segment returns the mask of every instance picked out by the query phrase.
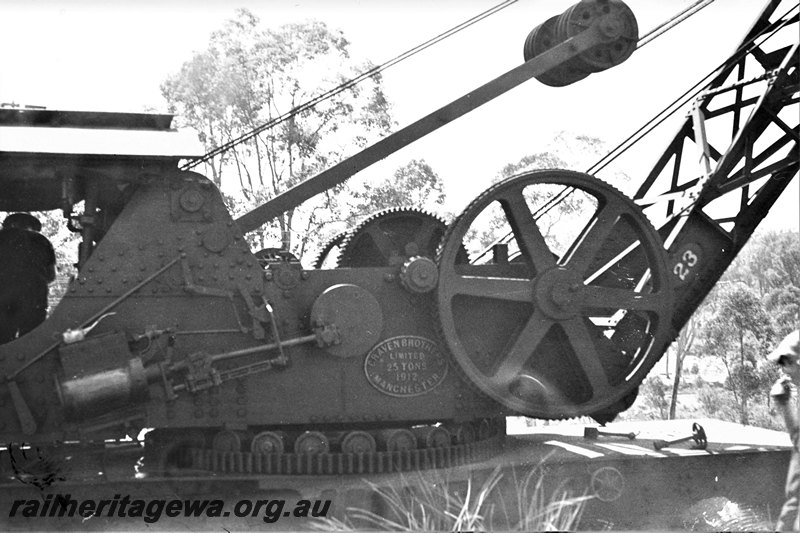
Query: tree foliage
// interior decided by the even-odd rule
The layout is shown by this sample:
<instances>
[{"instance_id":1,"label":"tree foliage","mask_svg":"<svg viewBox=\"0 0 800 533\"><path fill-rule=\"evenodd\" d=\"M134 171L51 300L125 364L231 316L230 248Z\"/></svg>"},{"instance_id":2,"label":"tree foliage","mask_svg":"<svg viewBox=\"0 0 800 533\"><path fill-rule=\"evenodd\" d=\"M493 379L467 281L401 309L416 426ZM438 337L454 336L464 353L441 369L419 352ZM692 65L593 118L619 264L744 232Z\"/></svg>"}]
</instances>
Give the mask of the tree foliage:
<instances>
[{"instance_id":1,"label":"tree foliage","mask_svg":"<svg viewBox=\"0 0 800 533\"><path fill-rule=\"evenodd\" d=\"M724 284L717 289L718 295L713 303L713 311L704 328L704 348L707 354L718 357L724 363L727 373L726 388L731 392L738 407L740 423L745 424L749 422L748 405L750 398L766 387L764 372L759 370L765 367L759 364L773 341L774 333L771 320L759 298L757 293L743 283Z\"/></svg>"},{"instance_id":2,"label":"tree foliage","mask_svg":"<svg viewBox=\"0 0 800 533\"><path fill-rule=\"evenodd\" d=\"M178 115L183 125L195 128L209 151L236 139L262 125L285 115L291 110L371 68L372 63L356 61L350 54L349 43L341 32L330 30L324 23L316 21L286 24L275 29L261 29L259 19L247 10L239 9L234 17L212 34L207 49L197 53L162 84L162 91L171 111ZM216 184L224 188L228 176L233 175L244 198L233 208L245 211L327 168L344 157L345 153L364 146L389 131L392 125L390 106L384 95L380 76L376 75L363 83L350 87L313 107L294 114L246 142L228 150L213 160L207 168ZM262 231L256 239L262 245L276 240L276 228L285 245L301 252L330 219L343 188L320 197L297 209L278 217L277 225Z\"/></svg>"},{"instance_id":3,"label":"tree foliage","mask_svg":"<svg viewBox=\"0 0 800 533\"><path fill-rule=\"evenodd\" d=\"M765 357L785 335L800 325L800 288L795 284L800 266L796 258L800 255L800 236L795 232L773 232L755 233L681 332L670 352L676 356L670 418L685 416L714 417L776 429L784 429L766 393L779 374L779 369ZM714 377L714 361L720 361L725 380L716 385L697 378L681 381L684 358L688 355L699 357L700 365ZM649 395L640 394L641 402L633 411L641 413L657 412L657 402ZM691 404L683 405L678 401L678 392L695 392L699 412L693 412Z\"/></svg>"},{"instance_id":4,"label":"tree foliage","mask_svg":"<svg viewBox=\"0 0 800 533\"><path fill-rule=\"evenodd\" d=\"M800 287L800 240L797 233L773 231L755 235L743 250L725 274L725 279L744 283L754 288L762 297L772 292L781 292L787 287Z\"/></svg>"},{"instance_id":5,"label":"tree foliage","mask_svg":"<svg viewBox=\"0 0 800 533\"><path fill-rule=\"evenodd\" d=\"M668 417L670 419L675 419L676 415L678 395L680 387L684 360L691 350L695 340L697 331L697 318L693 315L682 329L671 348L675 356L675 370L673 378Z\"/></svg>"},{"instance_id":6,"label":"tree foliage","mask_svg":"<svg viewBox=\"0 0 800 533\"><path fill-rule=\"evenodd\" d=\"M595 211L597 202L591 195L575 190L564 196L564 187L556 185L541 185L526 188L524 195L529 206L536 213L535 207L548 205L552 199L560 199L552 208L547 208L537 215L537 223L550 249L558 255L566 251L567 245L571 243ZM506 164L493 179L495 183L536 169L573 169L582 171L596 161L606 150L605 144L598 138L561 132L540 151L523 156L518 161ZM466 235L465 242L471 254L480 254L494 243L500 241L509 231L506 217L499 206L493 206L486 211L485 219L479 221ZM612 177L615 184L621 186L628 182L628 177L621 172Z\"/></svg>"},{"instance_id":7,"label":"tree foliage","mask_svg":"<svg viewBox=\"0 0 800 533\"><path fill-rule=\"evenodd\" d=\"M418 160L414 159L402 167L398 168L390 179L386 179L375 184L364 183L363 190L354 192L355 199L362 207L362 212L370 212L400 206L405 206L433 210L443 205L445 198L442 180L424 159Z\"/></svg>"}]
</instances>

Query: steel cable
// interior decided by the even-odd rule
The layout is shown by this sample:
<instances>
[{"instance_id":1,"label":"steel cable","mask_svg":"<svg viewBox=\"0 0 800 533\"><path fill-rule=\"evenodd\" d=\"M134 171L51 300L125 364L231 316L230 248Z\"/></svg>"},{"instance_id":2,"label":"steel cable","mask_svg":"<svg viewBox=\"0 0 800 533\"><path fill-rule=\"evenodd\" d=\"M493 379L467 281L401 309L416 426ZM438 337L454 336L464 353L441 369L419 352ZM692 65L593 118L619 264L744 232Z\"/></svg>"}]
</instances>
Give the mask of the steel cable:
<instances>
[{"instance_id":1,"label":"steel cable","mask_svg":"<svg viewBox=\"0 0 800 533\"><path fill-rule=\"evenodd\" d=\"M412 48L379 65L368 70L317 96L241 136L226 143L210 151L201 157L190 160L181 167L184 170L188 170L236 146L253 138L262 132L275 126L304 111L312 108L318 104L350 88L419 53L449 37L504 9L517 2L519 0L506 0Z\"/></svg>"},{"instance_id":2,"label":"steel cable","mask_svg":"<svg viewBox=\"0 0 800 533\"><path fill-rule=\"evenodd\" d=\"M790 14L800 6L794 6L742 44L733 54L658 113L584 172L593 175L602 170L699 94L709 79L715 76L728 65L737 62L754 48L756 39L766 36L757 46L761 46L781 29L792 21ZM640 39L637 49L665 33L712 3L715 0L700 0L680 13L653 29ZM575 191L572 187L564 187L561 191L533 213L532 218L536 221L562 202ZM510 241L512 231L497 239L493 244ZM488 253L492 244L479 254L475 260L482 258Z\"/></svg>"}]
</instances>

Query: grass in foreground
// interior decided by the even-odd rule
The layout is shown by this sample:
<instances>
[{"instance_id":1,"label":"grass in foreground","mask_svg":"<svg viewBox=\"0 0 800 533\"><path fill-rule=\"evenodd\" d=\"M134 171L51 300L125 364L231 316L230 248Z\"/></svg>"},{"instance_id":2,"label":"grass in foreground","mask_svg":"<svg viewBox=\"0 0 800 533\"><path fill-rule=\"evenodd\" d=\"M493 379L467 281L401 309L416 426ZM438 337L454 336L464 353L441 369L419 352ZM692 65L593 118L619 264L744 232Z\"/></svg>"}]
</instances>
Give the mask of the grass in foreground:
<instances>
[{"instance_id":1,"label":"grass in foreground","mask_svg":"<svg viewBox=\"0 0 800 533\"><path fill-rule=\"evenodd\" d=\"M505 480L498 466L479 486L470 478L465 482L451 482L440 474L427 472L409 476L402 476L397 484L387 487L365 482L379 497L382 509L380 514L372 510L354 507L347 507L344 518L323 518L312 524L313 529L346 531L362 529L396 531L418 531L511 530L532 531L577 529L588 495L576 496L559 486L549 494L545 489L541 468L533 468L523 479L518 479L514 470L510 479Z\"/></svg>"}]
</instances>

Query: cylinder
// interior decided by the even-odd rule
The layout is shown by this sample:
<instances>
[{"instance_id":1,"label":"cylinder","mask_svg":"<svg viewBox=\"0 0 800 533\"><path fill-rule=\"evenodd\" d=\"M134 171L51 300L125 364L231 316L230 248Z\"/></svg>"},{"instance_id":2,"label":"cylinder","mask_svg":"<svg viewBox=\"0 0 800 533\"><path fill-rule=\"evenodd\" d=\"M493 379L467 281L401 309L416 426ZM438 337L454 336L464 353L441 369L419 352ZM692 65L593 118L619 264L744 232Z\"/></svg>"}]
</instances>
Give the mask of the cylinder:
<instances>
[{"instance_id":1,"label":"cylinder","mask_svg":"<svg viewBox=\"0 0 800 533\"><path fill-rule=\"evenodd\" d=\"M146 401L149 396L146 373L141 358L134 358L129 361L126 367L104 371L89 375L61 381L56 383L60 401L67 415L71 418L85 419L101 415L127 405Z\"/></svg>"}]
</instances>

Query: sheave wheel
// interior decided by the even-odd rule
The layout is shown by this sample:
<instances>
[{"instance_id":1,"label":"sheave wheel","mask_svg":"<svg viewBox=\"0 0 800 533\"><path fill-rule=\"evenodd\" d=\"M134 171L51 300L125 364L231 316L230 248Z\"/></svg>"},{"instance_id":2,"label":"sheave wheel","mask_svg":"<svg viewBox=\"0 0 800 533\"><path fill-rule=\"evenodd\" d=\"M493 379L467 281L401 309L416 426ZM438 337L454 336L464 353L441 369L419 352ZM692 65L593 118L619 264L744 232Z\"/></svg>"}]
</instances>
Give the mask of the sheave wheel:
<instances>
[{"instance_id":1,"label":"sheave wheel","mask_svg":"<svg viewBox=\"0 0 800 533\"><path fill-rule=\"evenodd\" d=\"M514 177L493 186L476 199L449 227L437 257L440 276L437 291L437 308L441 333L461 372L479 389L514 412L541 418L557 418L590 415L616 404L637 387L660 356L669 336L672 302L663 243L640 209L614 188L590 176L563 170L540 170ZM472 257L488 257L474 250L493 242L495 251L481 264L459 264L456 257L464 246Z\"/></svg>"}]
</instances>

